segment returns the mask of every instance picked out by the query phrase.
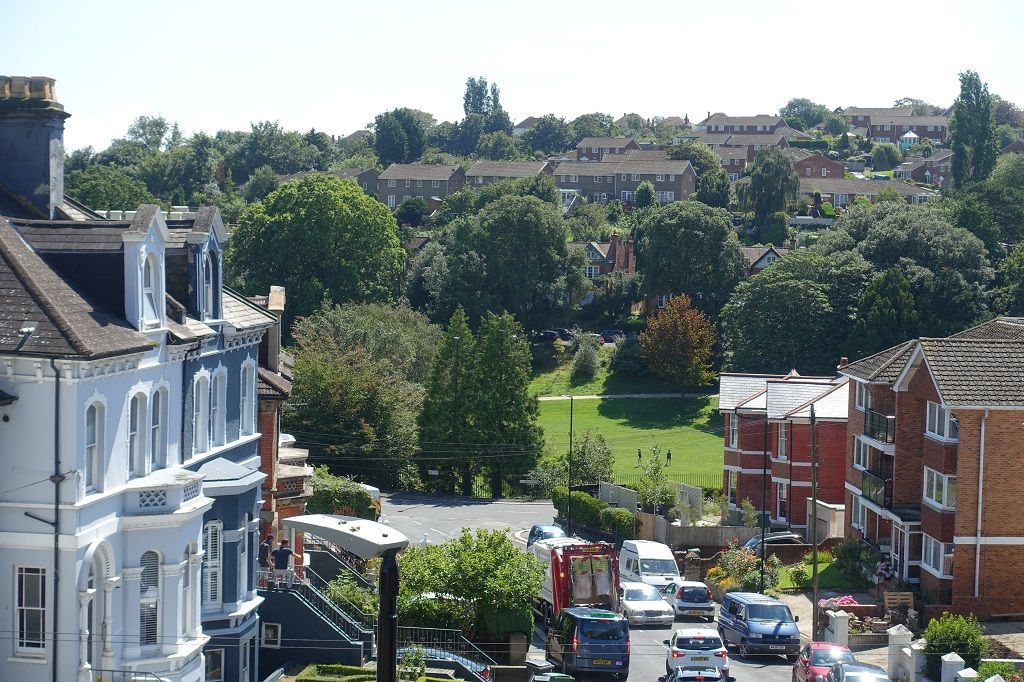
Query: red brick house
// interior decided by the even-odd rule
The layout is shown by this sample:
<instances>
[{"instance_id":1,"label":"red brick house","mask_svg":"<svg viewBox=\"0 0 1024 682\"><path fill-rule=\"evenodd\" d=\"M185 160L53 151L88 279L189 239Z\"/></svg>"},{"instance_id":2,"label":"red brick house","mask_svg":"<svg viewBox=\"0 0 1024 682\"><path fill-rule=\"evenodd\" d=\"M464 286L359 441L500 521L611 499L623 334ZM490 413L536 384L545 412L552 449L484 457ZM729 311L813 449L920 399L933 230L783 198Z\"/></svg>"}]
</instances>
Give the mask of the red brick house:
<instances>
[{"instance_id":1,"label":"red brick house","mask_svg":"<svg viewBox=\"0 0 1024 682\"><path fill-rule=\"evenodd\" d=\"M793 371L786 375L742 374L723 373L720 378L720 411L723 416L724 438L724 461L723 492L728 497L730 508L737 509L748 499L758 511L766 510L772 526L804 530L807 525L807 500L810 496L811 450L811 407L814 407L816 425L818 496L822 502L839 504L843 502L845 446L849 381L845 378L823 377L804 377Z\"/></svg>"},{"instance_id":2,"label":"red brick house","mask_svg":"<svg viewBox=\"0 0 1024 682\"><path fill-rule=\"evenodd\" d=\"M874 202L879 194L886 188L891 188L911 204L923 203L936 195L935 191L918 187L899 180L883 181L868 179L858 179L810 177L801 176L799 193L812 200L816 192L820 193L823 200L837 206L845 206L853 203L856 198L865 197Z\"/></svg>"},{"instance_id":3,"label":"red brick house","mask_svg":"<svg viewBox=\"0 0 1024 682\"><path fill-rule=\"evenodd\" d=\"M502 181L536 176L542 174L551 174L552 163L545 161L492 161L487 160L476 162L466 173L466 184L472 186L488 184Z\"/></svg>"},{"instance_id":4,"label":"red brick house","mask_svg":"<svg viewBox=\"0 0 1024 682\"><path fill-rule=\"evenodd\" d=\"M571 242L569 247L583 250L587 258L587 264L585 268L585 276L589 279L595 279L599 276L615 272L635 273L636 269L635 246L633 239L622 240L618 235L613 234L608 242L591 241L587 242Z\"/></svg>"},{"instance_id":5,"label":"red brick house","mask_svg":"<svg viewBox=\"0 0 1024 682\"><path fill-rule=\"evenodd\" d=\"M633 138L623 137L588 137L580 141L576 147L576 161L602 161L604 154L613 153L622 153L627 150L637 150L641 148Z\"/></svg>"},{"instance_id":6,"label":"red brick house","mask_svg":"<svg viewBox=\"0 0 1024 682\"><path fill-rule=\"evenodd\" d=\"M574 193L582 196L592 203L605 203L617 198L615 187L617 169L619 164L615 162L581 161L562 161L554 169L554 177L556 184L563 193Z\"/></svg>"},{"instance_id":7,"label":"red brick house","mask_svg":"<svg viewBox=\"0 0 1024 682\"><path fill-rule=\"evenodd\" d=\"M735 182L741 177L747 165L748 153L746 147L715 146L713 148L720 158L723 167L730 182Z\"/></svg>"},{"instance_id":8,"label":"red brick house","mask_svg":"<svg viewBox=\"0 0 1024 682\"><path fill-rule=\"evenodd\" d=\"M829 159L820 154L809 154L807 155L800 155L801 158L794 159L793 166L798 175L802 177L843 178L845 173L845 168L841 162Z\"/></svg>"},{"instance_id":9,"label":"red brick house","mask_svg":"<svg viewBox=\"0 0 1024 682\"><path fill-rule=\"evenodd\" d=\"M555 167L554 176L556 184L563 193L577 193L592 203L606 203L618 198L628 210L634 201L636 189L641 182L648 181L654 185L657 200L662 204L683 200L695 191L696 175L689 161L678 161L645 157L633 158L633 153L627 154L616 153L608 155L616 161L562 161Z\"/></svg>"},{"instance_id":10,"label":"red brick house","mask_svg":"<svg viewBox=\"0 0 1024 682\"><path fill-rule=\"evenodd\" d=\"M396 208L402 201L417 196L426 199L429 207L431 198L443 199L461 189L465 183L465 171L457 165L423 164L392 164L378 177L377 188L378 199L392 209Z\"/></svg>"},{"instance_id":11,"label":"red brick house","mask_svg":"<svg viewBox=\"0 0 1024 682\"><path fill-rule=\"evenodd\" d=\"M908 132L913 132L921 139L929 138L933 143L941 143L945 141L947 130L947 117L943 116L873 116L870 121L866 136L876 142L889 142L897 145L901 137Z\"/></svg>"},{"instance_id":12,"label":"red brick house","mask_svg":"<svg viewBox=\"0 0 1024 682\"><path fill-rule=\"evenodd\" d=\"M914 339L839 369L851 381L846 463L847 534L875 548L881 558L895 562L900 578L919 583L935 609L974 613L982 617L1024 612L1024 515L1014 512L1024 495L1024 448L1024 318L998 318L950 337Z\"/></svg>"},{"instance_id":13,"label":"red brick house","mask_svg":"<svg viewBox=\"0 0 1024 682\"><path fill-rule=\"evenodd\" d=\"M868 108L860 107L849 107L843 112L849 124L856 128L866 128L870 125L872 117L877 118L902 117L912 116L913 110L911 106Z\"/></svg>"},{"instance_id":14,"label":"red brick house","mask_svg":"<svg viewBox=\"0 0 1024 682\"><path fill-rule=\"evenodd\" d=\"M777 115L729 116L719 112L708 116L705 120L697 124L696 128L712 133L772 133L782 128L788 128L784 118Z\"/></svg>"},{"instance_id":15,"label":"red brick house","mask_svg":"<svg viewBox=\"0 0 1024 682\"><path fill-rule=\"evenodd\" d=\"M790 249L781 247L771 246L758 246L754 247L741 247L748 263L747 276L753 276L776 261L781 259L790 252Z\"/></svg>"},{"instance_id":16,"label":"red brick house","mask_svg":"<svg viewBox=\"0 0 1024 682\"><path fill-rule=\"evenodd\" d=\"M929 157L917 156L908 156L903 163L894 170L894 178L904 180L913 180L917 182L931 184L942 187L947 185L951 177L952 151L948 149L937 149Z\"/></svg>"}]
</instances>

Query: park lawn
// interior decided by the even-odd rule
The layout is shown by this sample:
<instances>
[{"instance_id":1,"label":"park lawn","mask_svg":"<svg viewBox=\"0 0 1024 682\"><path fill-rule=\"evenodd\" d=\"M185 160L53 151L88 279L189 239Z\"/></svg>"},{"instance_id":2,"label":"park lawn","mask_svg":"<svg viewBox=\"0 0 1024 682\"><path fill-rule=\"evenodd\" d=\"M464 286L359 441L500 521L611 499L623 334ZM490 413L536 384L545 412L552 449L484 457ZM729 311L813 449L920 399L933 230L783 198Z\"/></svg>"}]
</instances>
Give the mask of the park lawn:
<instances>
[{"instance_id":1,"label":"park lawn","mask_svg":"<svg viewBox=\"0 0 1024 682\"><path fill-rule=\"evenodd\" d=\"M572 362L566 362L558 366L547 362L542 369L534 369L532 378L528 388L529 394L541 396L626 394L639 393L678 393L679 390L668 385L656 377L630 377L610 372L608 367L614 347L611 343L599 348L598 353L600 365L597 373L591 380L584 382L575 382L571 376Z\"/></svg>"},{"instance_id":2,"label":"park lawn","mask_svg":"<svg viewBox=\"0 0 1024 682\"><path fill-rule=\"evenodd\" d=\"M843 589L849 587L840 574L839 570L834 564L830 563L819 562L818 566L819 576L819 589ZM804 589L804 586L799 586L794 583L789 574L789 566L781 568L779 572L779 589L786 590L791 590ZM808 573L810 574L810 567L808 564ZM810 583L805 586L809 589Z\"/></svg>"},{"instance_id":3,"label":"park lawn","mask_svg":"<svg viewBox=\"0 0 1024 682\"><path fill-rule=\"evenodd\" d=\"M698 473L721 475L723 463L722 429L717 397L697 398L674 398L628 398L575 400L573 410L573 431L577 436L589 429L605 436L615 456L614 472L618 481L638 475L639 470L636 466L636 452L639 447L646 455L656 442L663 453L672 449L673 459L666 471L669 476ZM539 423L544 429L547 453L560 453L568 451L570 400L539 401Z\"/></svg>"}]
</instances>

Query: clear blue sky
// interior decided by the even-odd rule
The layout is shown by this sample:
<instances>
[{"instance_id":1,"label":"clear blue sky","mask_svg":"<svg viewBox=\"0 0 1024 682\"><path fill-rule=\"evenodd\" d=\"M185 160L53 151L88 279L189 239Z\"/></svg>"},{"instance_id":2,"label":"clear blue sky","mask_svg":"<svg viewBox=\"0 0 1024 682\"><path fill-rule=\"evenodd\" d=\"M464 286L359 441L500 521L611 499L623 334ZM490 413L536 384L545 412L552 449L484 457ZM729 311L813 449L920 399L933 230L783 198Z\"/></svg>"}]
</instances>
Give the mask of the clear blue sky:
<instances>
[{"instance_id":1,"label":"clear blue sky","mask_svg":"<svg viewBox=\"0 0 1024 682\"><path fill-rule=\"evenodd\" d=\"M1017 0L964 2L930 1L837 3L739 0L728 2L634 2L531 0L317 2L309 1L134 0L130 1L0 0L0 66L7 75L47 75L57 78L58 97L72 115L65 130L68 150L89 144L102 149L139 114L163 115L186 130L246 129L252 120L279 120L285 128L346 134L363 126L379 112L403 105L431 111L440 121L460 118L465 78L479 74L500 85L504 105L514 119L552 112L569 117L591 111L702 118L711 110L738 115L775 112L791 97L807 97L830 106L888 106L898 97L911 96L946 105L957 96L959 70L975 68L995 93L1024 106L1024 55L1019 38L1024 22L1024 4Z\"/></svg>"}]
</instances>

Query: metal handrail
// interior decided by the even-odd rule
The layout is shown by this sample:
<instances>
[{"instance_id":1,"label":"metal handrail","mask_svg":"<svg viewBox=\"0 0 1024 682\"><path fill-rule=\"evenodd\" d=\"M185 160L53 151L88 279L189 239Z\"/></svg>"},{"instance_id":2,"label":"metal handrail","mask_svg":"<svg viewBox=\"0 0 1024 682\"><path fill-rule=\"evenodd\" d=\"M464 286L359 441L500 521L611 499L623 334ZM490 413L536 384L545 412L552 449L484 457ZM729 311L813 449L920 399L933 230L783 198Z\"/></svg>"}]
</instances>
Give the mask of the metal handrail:
<instances>
[{"instance_id":1,"label":"metal handrail","mask_svg":"<svg viewBox=\"0 0 1024 682\"><path fill-rule=\"evenodd\" d=\"M376 626L377 614L365 611L360 607L342 596L333 596L328 593L330 583L310 568L306 566L305 573L306 579L311 586L322 593L340 609L368 630L372 630Z\"/></svg>"},{"instance_id":2,"label":"metal handrail","mask_svg":"<svg viewBox=\"0 0 1024 682\"><path fill-rule=\"evenodd\" d=\"M307 533L304 540L304 547L308 549L317 547L327 552L352 573L357 582L368 588L374 588L373 583L365 577L366 563L354 555L333 543L317 536Z\"/></svg>"},{"instance_id":3,"label":"metal handrail","mask_svg":"<svg viewBox=\"0 0 1024 682\"><path fill-rule=\"evenodd\" d=\"M485 668L496 665L494 660L465 637L461 630L455 629L429 628L404 626L399 626L397 638L399 647L418 646L426 648L433 648L453 654Z\"/></svg>"},{"instance_id":4,"label":"metal handrail","mask_svg":"<svg viewBox=\"0 0 1024 682\"><path fill-rule=\"evenodd\" d=\"M895 433L895 416L887 415L869 409L865 410L864 430L865 435L881 443L890 444L894 443Z\"/></svg>"},{"instance_id":5,"label":"metal handrail","mask_svg":"<svg viewBox=\"0 0 1024 682\"><path fill-rule=\"evenodd\" d=\"M307 582L299 582L292 585L291 590L308 603L316 612L334 625L352 641L369 641L374 635L374 631L363 627L337 606L331 599Z\"/></svg>"},{"instance_id":6,"label":"metal handrail","mask_svg":"<svg viewBox=\"0 0 1024 682\"><path fill-rule=\"evenodd\" d=\"M125 670L120 670L93 668L91 669L92 681L97 682L168 682L166 678L163 678L151 672L145 672Z\"/></svg>"},{"instance_id":7,"label":"metal handrail","mask_svg":"<svg viewBox=\"0 0 1024 682\"><path fill-rule=\"evenodd\" d=\"M892 505L892 477L884 478L878 474L869 470L862 471L862 479L861 490L864 496L873 502L884 508L890 508Z\"/></svg>"}]
</instances>

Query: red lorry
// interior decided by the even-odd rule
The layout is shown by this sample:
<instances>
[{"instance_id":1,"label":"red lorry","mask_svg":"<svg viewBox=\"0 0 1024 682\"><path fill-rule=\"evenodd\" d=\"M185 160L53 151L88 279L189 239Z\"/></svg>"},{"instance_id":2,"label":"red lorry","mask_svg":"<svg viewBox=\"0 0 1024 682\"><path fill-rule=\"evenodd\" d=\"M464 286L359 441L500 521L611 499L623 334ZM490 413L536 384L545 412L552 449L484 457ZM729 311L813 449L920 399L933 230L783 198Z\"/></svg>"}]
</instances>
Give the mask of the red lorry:
<instances>
[{"instance_id":1,"label":"red lorry","mask_svg":"<svg viewBox=\"0 0 1024 682\"><path fill-rule=\"evenodd\" d=\"M545 565L545 573L539 594L534 600L534 611L545 625L550 625L563 608L574 606L592 606L617 611L619 578L618 557L614 546L604 542L590 542L574 538L564 537L538 541L530 547L535 557Z\"/></svg>"}]
</instances>

